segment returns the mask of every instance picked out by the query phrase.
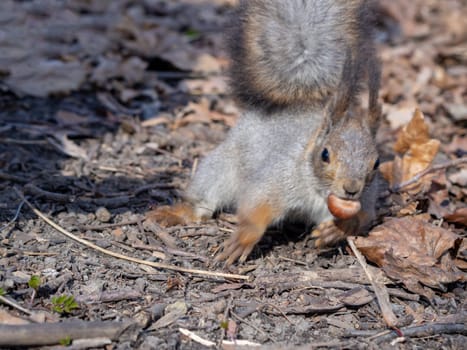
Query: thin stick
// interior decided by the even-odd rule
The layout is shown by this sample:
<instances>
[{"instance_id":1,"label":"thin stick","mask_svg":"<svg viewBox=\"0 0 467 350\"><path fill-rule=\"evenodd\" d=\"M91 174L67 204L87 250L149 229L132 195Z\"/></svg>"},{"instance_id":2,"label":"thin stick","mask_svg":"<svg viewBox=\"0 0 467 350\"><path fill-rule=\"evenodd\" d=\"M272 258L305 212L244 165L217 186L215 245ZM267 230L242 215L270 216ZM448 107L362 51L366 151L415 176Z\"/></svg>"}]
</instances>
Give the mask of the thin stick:
<instances>
[{"instance_id":1,"label":"thin stick","mask_svg":"<svg viewBox=\"0 0 467 350\"><path fill-rule=\"evenodd\" d=\"M277 343L277 340L272 336L268 334L264 331L255 325L245 320L241 317L236 314L231 310L230 311L230 315L234 317L237 320L243 323L244 323L254 329L258 332L272 341L272 342Z\"/></svg>"},{"instance_id":2,"label":"thin stick","mask_svg":"<svg viewBox=\"0 0 467 350\"><path fill-rule=\"evenodd\" d=\"M354 242L353 237L348 237L347 241L355 256L365 272L369 280L373 287L376 296L384 319L387 325L392 328L396 328L398 322L396 317L392 310L390 305L389 296L388 292L383 284L379 283L369 269L364 257L356 247Z\"/></svg>"},{"instance_id":3,"label":"thin stick","mask_svg":"<svg viewBox=\"0 0 467 350\"><path fill-rule=\"evenodd\" d=\"M428 167L422 171L418 173L413 177L409 180L406 181L399 184L394 185L392 189L391 188L392 192L397 192L406 187L415 183L420 180L423 176L452 166L456 166L467 162L467 156L460 158L440 164Z\"/></svg>"},{"instance_id":4,"label":"thin stick","mask_svg":"<svg viewBox=\"0 0 467 350\"><path fill-rule=\"evenodd\" d=\"M460 334L467 335L467 329L465 326L465 322L461 323L430 323L422 325L412 326L401 328L400 331L404 337L424 337L432 335L441 334ZM370 340L372 340L378 343L389 341L400 336L397 331L384 331L368 338Z\"/></svg>"},{"instance_id":5,"label":"thin stick","mask_svg":"<svg viewBox=\"0 0 467 350\"><path fill-rule=\"evenodd\" d=\"M157 268L181 272L206 276L240 280L249 280L248 276L210 271L184 268L176 266L154 262L144 260L127 256L105 249L86 240L78 237L56 224L45 216L45 215L33 206L30 202L26 200L22 193L14 187L16 192L25 202L33 212L53 228L73 240L81 244L107 255L120 259Z\"/></svg>"},{"instance_id":6,"label":"thin stick","mask_svg":"<svg viewBox=\"0 0 467 350\"><path fill-rule=\"evenodd\" d=\"M12 220L11 220L6 224L0 228L0 232L4 231L4 230L13 225L17 219L20 213L21 209L25 202L23 201L21 201L18 207Z\"/></svg>"},{"instance_id":7,"label":"thin stick","mask_svg":"<svg viewBox=\"0 0 467 350\"><path fill-rule=\"evenodd\" d=\"M195 342L207 347L212 347L216 346L216 343L209 340L203 338L199 336L193 332L188 330L188 329L183 328L179 328L179 330L183 335L188 337Z\"/></svg>"},{"instance_id":8,"label":"thin stick","mask_svg":"<svg viewBox=\"0 0 467 350\"><path fill-rule=\"evenodd\" d=\"M8 305L30 316L32 315L32 312L27 309L23 308L22 306L11 300L3 296L0 296L0 302L4 302L3 303Z\"/></svg>"}]
</instances>

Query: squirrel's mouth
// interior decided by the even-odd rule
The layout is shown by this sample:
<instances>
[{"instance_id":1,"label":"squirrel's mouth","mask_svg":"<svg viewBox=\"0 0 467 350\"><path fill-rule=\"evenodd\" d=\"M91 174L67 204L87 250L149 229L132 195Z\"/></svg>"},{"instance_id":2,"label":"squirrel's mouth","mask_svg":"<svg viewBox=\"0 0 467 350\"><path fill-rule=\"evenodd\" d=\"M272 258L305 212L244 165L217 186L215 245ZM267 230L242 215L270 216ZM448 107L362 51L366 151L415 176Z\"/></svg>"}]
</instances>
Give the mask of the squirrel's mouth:
<instances>
[{"instance_id":1,"label":"squirrel's mouth","mask_svg":"<svg viewBox=\"0 0 467 350\"><path fill-rule=\"evenodd\" d=\"M348 219L353 217L358 214L361 208L361 204L359 200L343 199L331 193L327 199L327 204L328 208L332 215L339 219Z\"/></svg>"}]
</instances>

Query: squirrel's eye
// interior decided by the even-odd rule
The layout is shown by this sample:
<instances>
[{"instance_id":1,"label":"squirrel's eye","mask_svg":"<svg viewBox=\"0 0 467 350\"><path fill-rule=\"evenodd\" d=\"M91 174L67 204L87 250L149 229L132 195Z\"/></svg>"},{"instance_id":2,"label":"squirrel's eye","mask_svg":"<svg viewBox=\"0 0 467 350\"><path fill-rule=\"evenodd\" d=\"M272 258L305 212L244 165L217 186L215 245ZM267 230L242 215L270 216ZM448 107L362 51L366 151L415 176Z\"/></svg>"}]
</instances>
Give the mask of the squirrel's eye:
<instances>
[{"instance_id":1,"label":"squirrel's eye","mask_svg":"<svg viewBox=\"0 0 467 350\"><path fill-rule=\"evenodd\" d=\"M374 170L378 169L378 168L380 164L380 159L378 158L375 162L373 170L374 168Z\"/></svg>"},{"instance_id":2,"label":"squirrel's eye","mask_svg":"<svg viewBox=\"0 0 467 350\"><path fill-rule=\"evenodd\" d=\"M327 148L324 148L321 154L322 161L327 162L325 163L329 163L330 160L329 155L329 150L328 152Z\"/></svg>"}]
</instances>

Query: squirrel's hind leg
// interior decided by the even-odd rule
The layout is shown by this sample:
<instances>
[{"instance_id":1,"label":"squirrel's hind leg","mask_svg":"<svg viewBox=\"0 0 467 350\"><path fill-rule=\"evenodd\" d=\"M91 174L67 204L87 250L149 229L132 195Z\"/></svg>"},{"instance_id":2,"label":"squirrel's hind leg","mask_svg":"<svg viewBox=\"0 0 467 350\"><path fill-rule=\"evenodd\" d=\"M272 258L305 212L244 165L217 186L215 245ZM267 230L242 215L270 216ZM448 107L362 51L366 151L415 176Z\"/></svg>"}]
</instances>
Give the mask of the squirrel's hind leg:
<instances>
[{"instance_id":1,"label":"squirrel's hind leg","mask_svg":"<svg viewBox=\"0 0 467 350\"><path fill-rule=\"evenodd\" d=\"M228 150L234 148L228 143L223 143L206 157L202 160L198 169L185 195L186 200L184 202L170 206L161 206L148 213L147 217L161 225L165 226L186 225L195 222L199 222L211 218L216 211L233 206L235 206L236 195L241 182L236 173L235 159L233 158Z\"/></svg>"}]
</instances>

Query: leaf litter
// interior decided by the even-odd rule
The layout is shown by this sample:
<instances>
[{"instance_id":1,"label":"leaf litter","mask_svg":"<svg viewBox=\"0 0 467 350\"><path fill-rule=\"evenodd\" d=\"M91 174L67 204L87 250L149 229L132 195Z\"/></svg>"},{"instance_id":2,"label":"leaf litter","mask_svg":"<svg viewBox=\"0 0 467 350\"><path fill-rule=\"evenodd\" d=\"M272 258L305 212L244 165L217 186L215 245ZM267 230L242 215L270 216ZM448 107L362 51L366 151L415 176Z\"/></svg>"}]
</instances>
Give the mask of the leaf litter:
<instances>
[{"instance_id":1,"label":"leaf litter","mask_svg":"<svg viewBox=\"0 0 467 350\"><path fill-rule=\"evenodd\" d=\"M9 223L21 203L11 188L25 185L31 199L56 222L102 247L139 258L198 269L215 269L207 265L226 235L236 228L225 215L204 224L169 228L145 224L145 215L151 207L173 203L187 184L197 161L223 139L239 113L230 100L223 71L227 64L221 32L228 21L232 1L78 1L4 1L0 5L0 76L5 94L0 95L0 221ZM80 302L80 309L66 318L117 320L124 316L138 323L130 339L122 337L113 344L116 348L183 348L195 346L192 340L182 335L177 329L189 329L211 342L224 336L238 343L245 338L256 343L309 344L354 348L378 345L356 331L361 330L377 335L385 327L368 281L353 257L344 251L316 252L304 237L303 228L285 227L266 235L245 265L236 268L251 278L246 283L219 282L114 260L68 241L23 209L18 220L0 232L0 287L20 304L28 307L27 276L40 275L43 282L31 310L47 310L51 297L65 293L79 300L95 300L92 306ZM383 63L381 98L385 120L378 133L378 143L383 160L382 168L391 188L411 179L422 170L466 156L465 103L467 76L465 48L467 7L462 1L428 2L421 0L409 2L382 0L380 50ZM360 237L355 241L380 275L384 275L395 314L409 326L465 322L465 272L467 265L465 163L433 171L402 189L385 195L380 217L383 223L375 227L368 237ZM406 347L463 348L466 336L443 329L427 338L406 337ZM7 319L21 315L20 311L10 308ZM49 312L43 321L57 320L58 316Z\"/></svg>"}]
</instances>

